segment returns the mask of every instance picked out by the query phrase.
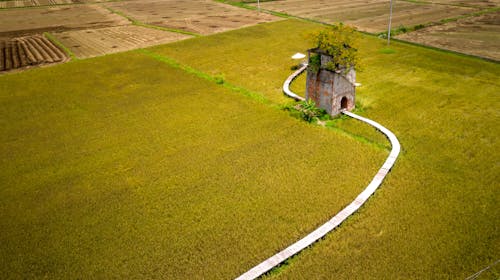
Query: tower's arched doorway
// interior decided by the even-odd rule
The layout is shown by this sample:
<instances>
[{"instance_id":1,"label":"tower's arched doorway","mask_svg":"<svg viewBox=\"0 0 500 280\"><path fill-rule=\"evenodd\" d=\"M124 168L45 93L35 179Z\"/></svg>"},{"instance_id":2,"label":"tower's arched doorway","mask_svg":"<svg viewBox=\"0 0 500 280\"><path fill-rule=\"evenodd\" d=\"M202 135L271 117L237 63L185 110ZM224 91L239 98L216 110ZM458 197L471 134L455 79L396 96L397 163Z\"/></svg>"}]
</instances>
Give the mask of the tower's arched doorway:
<instances>
[{"instance_id":1,"label":"tower's arched doorway","mask_svg":"<svg viewBox=\"0 0 500 280\"><path fill-rule=\"evenodd\" d=\"M347 97L342 97L340 104L341 106L341 110L347 109L348 107L348 101Z\"/></svg>"}]
</instances>

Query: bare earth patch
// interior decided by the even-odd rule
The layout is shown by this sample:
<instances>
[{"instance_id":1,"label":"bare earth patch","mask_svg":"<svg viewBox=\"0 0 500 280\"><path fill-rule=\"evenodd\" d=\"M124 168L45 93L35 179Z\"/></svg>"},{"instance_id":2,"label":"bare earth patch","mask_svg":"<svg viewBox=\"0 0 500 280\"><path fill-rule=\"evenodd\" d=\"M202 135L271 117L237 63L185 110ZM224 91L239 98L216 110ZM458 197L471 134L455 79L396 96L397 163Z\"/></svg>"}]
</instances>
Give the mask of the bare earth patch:
<instances>
[{"instance_id":1,"label":"bare earth patch","mask_svg":"<svg viewBox=\"0 0 500 280\"><path fill-rule=\"evenodd\" d=\"M107 6L113 9L144 23L202 34L211 34L239 28L265 22L279 20L280 18L264 13L260 13L212 1L197 0L187 1L167 0L163 1L153 0L146 0L142 1L132 1L108 3Z\"/></svg>"},{"instance_id":2,"label":"bare earth patch","mask_svg":"<svg viewBox=\"0 0 500 280\"><path fill-rule=\"evenodd\" d=\"M356 26L359 30L376 33L384 31L387 27L389 16L389 2L377 0L350 0L328 1L324 0L318 1L290 0L288 1L279 1L265 2L261 3L261 7L265 9L282 12L296 16L313 19L329 23L344 22ZM393 27L403 26L411 26L423 23L438 21L445 18L449 18L467 14L476 11L477 8L451 6L432 4L419 4L400 1L394 2L393 23Z\"/></svg>"},{"instance_id":3,"label":"bare earth patch","mask_svg":"<svg viewBox=\"0 0 500 280\"><path fill-rule=\"evenodd\" d=\"M66 46L79 58L84 58L91 57L118 52L167 43L192 37L187 35L171 32L162 31L133 25L129 25L88 30L82 30L61 32L53 34L62 44Z\"/></svg>"},{"instance_id":4,"label":"bare earth patch","mask_svg":"<svg viewBox=\"0 0 500 280\"><path fill-rule=\"evenodd\" d=\"M68 60L67 55L49 40L42 36L38 35L34 36L31 36L0 40L0 73L33 66L62 62Z\"/></svg>"},{"instance_id":5,"label":"bare earth patch","mask_svg":"<svg viewBox=\"0 0 500 280\"><path fill-rule=\"evenodd\" d=\"M500 61L500 12L486 14L481 16L464 19L442 25L427 28L413 32L404 34L397 37L400 39L450 50L465 53L476 55Z\"/></svg>"},{"instance_id":6,"label":"bare earth patch","mask_svg":"<svg viewBox=\"0 0 500 280\"><path fill-rule=\"evenodd\" d=\"M49 7L41 8L4 10L0 11L1 22L0 27L0 37L12 37L39 33L47 31L63 31L73 29L81 29L105 27L123 25L129 24L128 20L118 15L112 13L106 9L98 5L74 5L70 6Z\"/></svg>"}]
</instances>

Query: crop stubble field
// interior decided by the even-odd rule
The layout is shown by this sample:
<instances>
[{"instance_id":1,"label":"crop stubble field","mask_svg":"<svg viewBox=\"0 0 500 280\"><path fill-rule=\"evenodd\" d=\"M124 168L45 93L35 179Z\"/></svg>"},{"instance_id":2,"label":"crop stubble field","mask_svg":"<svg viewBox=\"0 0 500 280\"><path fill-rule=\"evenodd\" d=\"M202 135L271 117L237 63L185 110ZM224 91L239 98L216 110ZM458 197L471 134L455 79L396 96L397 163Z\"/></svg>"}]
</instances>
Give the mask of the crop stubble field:
<instances>
[{"instance_id":1,"label":"crop stubble field","mask_svg":"<svg viewBox=\"0 0 500 280\"><path fill-rule=\"evenodd\" d=\"M128 20L111 12L104 8L96 5L72 5L74 6L41 7L26 9L20 9L0 10L0 15L2 19L2 23L0 26L0 45L4 46L1 55L3 67L0 67L0 73L12 70L25 68L29 66L43 65L58 62L63 62L68 60L66 53L43 36L41 34L45 32L52 32L68 30L92 30L96 28L108 26L120 26L129 24ZM91 46L94 49L98 46Z\"/></svg>"},{"instance_id":2,"label":"crop stubble field","mask_svg":"<svg viewBox=\"0 0 500 280\"><path fill-rule=\"evenodd\" d=\"M69 6L46 7L42 7L26 9L18 9L0 10L0 15L2 19L2 23L0 26L0 37L7 37L12 35L29 34L33 34L52 31L62 31L74 29L90 29L95 28L116 26L129 24L129 21L124 18L109 11L103 7L98 5L67 5Z\"/></svg>"},{"instance_id":3,"label":"crop stubble field","mask_svg":"<svg viewBox=\"0 0 500 280\"><path fill-rule=\"evenodd\" d=\"M280 18L264 13L258 13L212 1L197 0L189 1L182 1L168 0L164 1L152 0L146 1L125 1L105 4L110 7L144 23L202 34L210 34L240 28L251 25L278 20Z\"/></svg>"},{"instance_id":4,"label":"crop stubble field","mask_svg":"<svg viewBox=\"0 0 500 280\"><path fill-rule=\"evenodd\" d=\"M54 33L54 35L60 42L71 50L77 58L86 58L139 48L168 43L192 37L191 36L178 33L170 32L132 25L110 27L104 28L83 30L79 30Z\"/></svg>"},{"instance_id":5,"label":"crop stubble field","mask_svg":"<svg viewBox=\"0 0 500 280\"><path fill-rule=\"evenodd\" d=\"M396 37L403 40L441 48L475 55L496 60L500 60L500 11L470 18L461 19L457 21L431 27L408 33Z\"/></svg>"}]
</instances>

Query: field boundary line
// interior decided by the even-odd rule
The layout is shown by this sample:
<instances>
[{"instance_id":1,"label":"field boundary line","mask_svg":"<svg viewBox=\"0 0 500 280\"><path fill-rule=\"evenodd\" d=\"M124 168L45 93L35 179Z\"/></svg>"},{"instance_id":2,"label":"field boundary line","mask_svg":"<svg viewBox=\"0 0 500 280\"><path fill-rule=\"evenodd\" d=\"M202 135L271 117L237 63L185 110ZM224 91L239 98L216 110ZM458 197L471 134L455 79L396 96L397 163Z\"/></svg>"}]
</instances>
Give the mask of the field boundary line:
<instances>
[{"instance_id":1,"label":"field boundary line","mask_svg":"<svg viewBox=\"0 0 500 280\"><path fill-rule=\"evenodd\" d=\"M43 35L49 40L64 51L68 57L72 60L78 60L78 59L74 53L62 43L54 36L48 32L44 32Z\"/></svg>"},{"instance_id":2,"label":"field boundary line","mask_svg":"<svg viewBox=\"0 0 500 280\"><path fill-rule=\"evenodd\" d=\"M367 187L349 204L328 221L301 239L242 274L235 280L251 280L261 276L274 268L283 262L319 240L338 226L359 209L376 191L392 168L399 155L401 148L400 144L397 138L391 131L375 121L365 118L345 110L341 112L348 116L371 125L381 132L387 137L391 144L392 148L386 160ZM293 98L297 97L302 98L289 90L288 86L299 74L303 72L306 67L304 66L292 74L285 82L283 89L286 94Z\"/></svg>"},{"instance_id":3,"label":"field boundary line","mask_svg":"<svg viewBox=\"0 0 500 280\"><path fill-rule=\"evenodd\" d=\"M137 50L148 56L156 60L164 63L174 68L180 69L191 74L208 81L213 82L226 88L240 93L260 103L269 105L276 106L276 104L274 104L262 94L250 90L233 84L226 81L221 77L216 76L212 76L208 74L184 64L179 63L173 59L156 53L149 50L143 49Z\"/></svg>"}]
</instances>

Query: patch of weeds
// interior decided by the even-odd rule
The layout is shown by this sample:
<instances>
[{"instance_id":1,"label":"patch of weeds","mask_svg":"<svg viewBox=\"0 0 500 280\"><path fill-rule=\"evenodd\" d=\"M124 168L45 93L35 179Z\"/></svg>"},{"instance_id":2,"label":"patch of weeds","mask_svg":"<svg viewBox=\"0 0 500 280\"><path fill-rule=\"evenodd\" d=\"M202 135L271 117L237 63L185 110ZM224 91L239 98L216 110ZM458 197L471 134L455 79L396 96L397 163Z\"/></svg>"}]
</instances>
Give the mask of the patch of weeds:
<instances>
[{"instance_id":1,"label":"patch of weeds","mask_svg":"<svg viewBox=\"0 0 500 280\"><path fill-rule=\"evenodd\" d=\"M413 29L414 31L422 29L426 27L426 25L424 24L417 24L419 25L415 25Z\"/></svg>"},{"instance_id":2,"label":"patch of weeds","mask_svg":"<svg viewBox=\"0 0 500 280\"><path fill-rule=\"evenodd\" d=\"M297 103L289 104L284 106L284 110L289 111L292 116L302 119L309 123L313 123L320 121L326 121L331 119L330 115L327 114L326 110L316 107L315 101L309 100L307 101L301 101Z\"/></svg>"},{"instance_id":3,"label":"patch of weeds","mask_svg":"<svg viewBox=\"0 0 500 280\"><path fill-rule=\"evenodd\" d=\"M225 78L223 74L221 73L214 75L213 77L216 84L221 85L225 83Z\"/></svg>"},{"instance_id":4,"label":"patch of weeds","mask_svg":"<svg viewBox=\"0 0 500 280\"><path fill-rule=\"evenodd\" d=\"M411 29L403 25L400 25L399 27L395 29L392 33L395 35L402 34L407 32Z\"/></svg>"},{"instance_id":5,"label":"patch of weeds","mask_svg":"<svg viewBox=\"0 0 500 280\"><path fill-rule=\"evenodd\" d=\"M420 24L413 26L410 27L402 25L394 29L391 29L391 37L411 32L425 28L436 24L432 23L428 23L426 24ZM377 36L382 39L387 39L388 35L387 31L379 33L378 32Z\"/></svg>"},{"instance_id":6,"label":"patch of weeds","mask_svg":"<svg viewBox=\"0 0 500 280\"><path fill-rule=\"evenodd\" d=\"M321 66L321 59L320 55L316 54L315 54L310 57L308 67L309 71L310 71L313 73L318 73L319 70Z\"/></svg>"}]
</instances>

